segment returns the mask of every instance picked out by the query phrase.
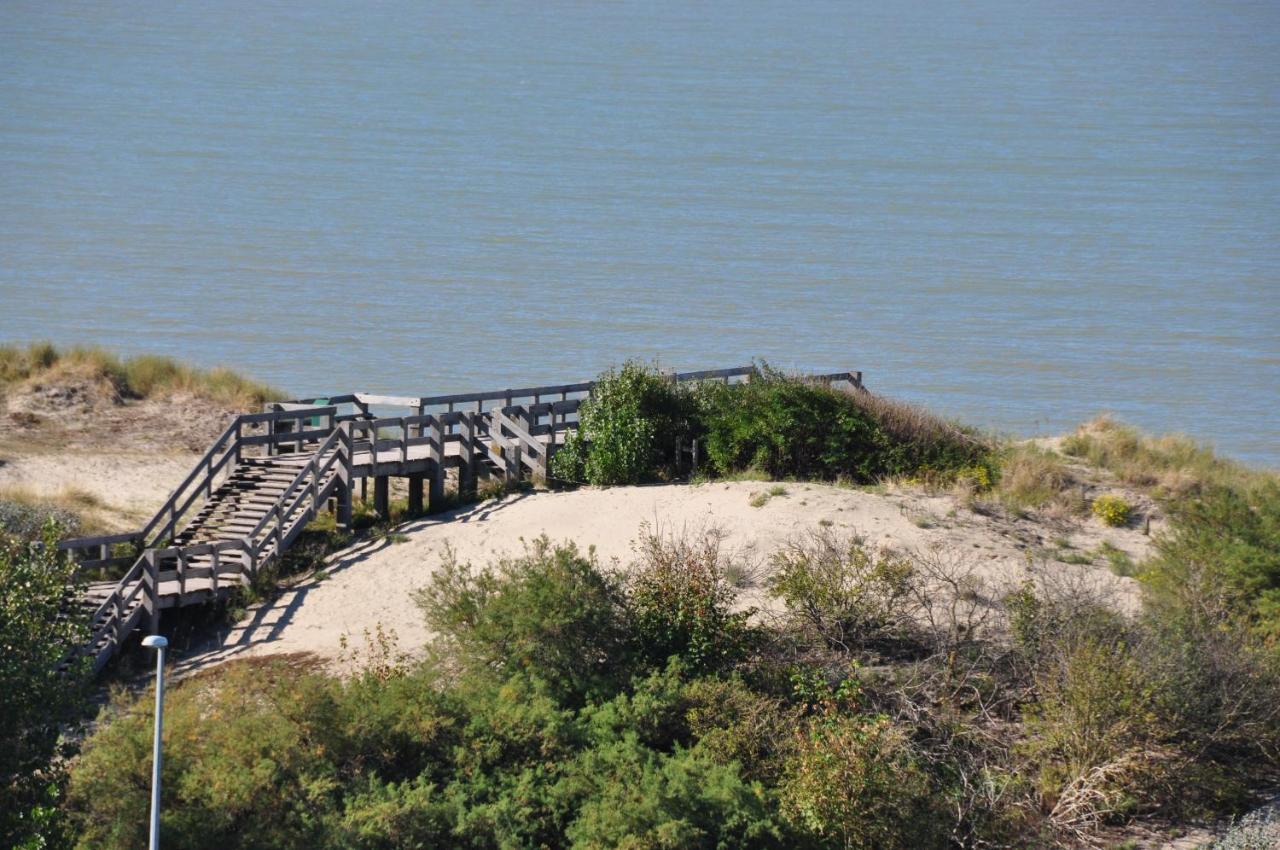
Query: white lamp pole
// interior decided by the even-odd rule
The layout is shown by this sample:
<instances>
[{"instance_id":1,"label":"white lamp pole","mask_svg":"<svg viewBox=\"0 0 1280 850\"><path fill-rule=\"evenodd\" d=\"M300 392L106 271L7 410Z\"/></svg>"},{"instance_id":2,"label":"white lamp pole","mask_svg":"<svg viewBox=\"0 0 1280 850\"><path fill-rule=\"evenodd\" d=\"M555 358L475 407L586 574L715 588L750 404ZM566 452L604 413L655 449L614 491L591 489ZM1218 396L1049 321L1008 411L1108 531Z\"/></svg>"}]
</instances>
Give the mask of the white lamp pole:
<instances>
[{"instance_id":1,"label":"white lamp pole","mask_svg":"<svg viewBox=\"0 0 1280 850\"><path fill-rule=\"evenodd\" d=\"M157 649L156 691L153 755L152 795L151 801L149 850L159 850L160 795L161 791L161 767L162 757L161 744L163 713L164 683L164 662L168 643L165 637L158 635L149 635L143 639L142 646Z\"/></svg>"}]
</instances>

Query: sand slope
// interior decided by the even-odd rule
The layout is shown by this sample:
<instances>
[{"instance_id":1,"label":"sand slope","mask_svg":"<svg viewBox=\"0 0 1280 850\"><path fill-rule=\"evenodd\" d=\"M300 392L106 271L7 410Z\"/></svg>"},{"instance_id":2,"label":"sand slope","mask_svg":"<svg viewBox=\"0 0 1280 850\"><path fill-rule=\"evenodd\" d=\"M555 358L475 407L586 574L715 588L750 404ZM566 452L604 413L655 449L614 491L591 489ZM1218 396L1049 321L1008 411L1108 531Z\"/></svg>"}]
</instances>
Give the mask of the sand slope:
<instances>
[{"instance_id":1,"label":"sand slope","mask_svg":"<svg viewBox=\"0 0 1280 850\"><path fill-rule=\"evenodd\" d=\"M542 535L594 546L601 561L625 567L642 524L674 531L717 527L725 534L724 549L767 570L768 556L789 540L819 528L825 520L833 531L855 532L880 545L902 549L935 545L966 554L994 584L1014 582L1027 575L1030 568L1081 574L1100 584L1123 607L1132 603L1136 583L1098 566L1074 566L1050 559L1046 551L1066 540L1078 551L1092 550L1104 539L1138 559L1145 555L1151 541L1138 529L1109 529L1092 519L1061 525L981 515L957 506L952 498L902 490L879 493L814 484L785 484L787 492L756 508L751 499L771 486L757 481L540 492L516 495L405 524L406 542L365 541L332 557L324 580L305 580L283 591L276 600L252 608L245 619L209 645L195 648L181 666L191 670L238 655L305 651L336 658L344 633L361 645L363 632L381 627L396 633L401 650L419 650L429 637L410 594L426 583L448 545L463 559L482 564L505 554L519 554L523 543ZM749 602L764 601L760 588L748 592Z\"/></svg>"}]
</instances>

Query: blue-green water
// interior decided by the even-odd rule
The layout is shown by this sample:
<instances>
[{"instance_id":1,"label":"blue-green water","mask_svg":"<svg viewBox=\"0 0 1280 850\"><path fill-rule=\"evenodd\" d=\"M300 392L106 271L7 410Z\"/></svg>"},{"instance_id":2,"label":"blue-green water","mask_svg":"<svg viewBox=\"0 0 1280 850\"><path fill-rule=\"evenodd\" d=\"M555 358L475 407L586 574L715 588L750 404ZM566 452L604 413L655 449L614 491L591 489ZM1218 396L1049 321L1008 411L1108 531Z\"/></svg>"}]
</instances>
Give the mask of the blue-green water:
<instances>
[{"instance_id":1,"label":"blue-green water","mask_svg":"<svg viewBox=\"0 0 1280 850\"><path fill-rule=\"evenodd\" d=\"M333 0L79 3L6 1L0 9L0 340L90 342L235 366L301 394L361 390L417 394L578 379L631 355L682 368L730 366L761 356L786 367L866 370L869 386L1012 432L1052 432L1106 409L1154 430L1187 430L1244 459L1280 466L1280 4L1272 2L737 2L338 3Z\"/></svg>"}]
</instances>

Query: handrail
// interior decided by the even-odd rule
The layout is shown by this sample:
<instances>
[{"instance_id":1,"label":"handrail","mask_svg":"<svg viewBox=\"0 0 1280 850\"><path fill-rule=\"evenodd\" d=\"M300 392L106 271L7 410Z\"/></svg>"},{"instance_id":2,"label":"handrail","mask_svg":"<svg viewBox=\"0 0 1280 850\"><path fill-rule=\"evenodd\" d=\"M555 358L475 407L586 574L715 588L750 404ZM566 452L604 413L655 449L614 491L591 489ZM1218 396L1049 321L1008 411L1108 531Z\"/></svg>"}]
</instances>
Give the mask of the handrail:
<instances>
[{"instance_id":1,"label":"handrail","mask_svg":"<svg viewBox=\"0 0 1280 850\"><path fill-rule=\"evenodd\" d=\"M185 479L174 489L153 517L143 528L140 534L145 544L149 541L152 532L167 512L171 511L178 496L190 484L194 481L210 462L213 456L223 445L226 441L234 436L238 436L241 423L241 417L237 417L214 442L192 469ZM228 449L234 448L234 443Z\"/></svg>"},{"instance_id":2,"label":"handrail","mask_svg":"<svg viewBox=\"0 0 1280 850\"><path fill-rule=\"evenodd\" d=\"M524 398L531 398L552 395L588 392L595 386L595 380L565 384L515 388L490 391L415 397L384 395L358 392L329 397L327 401L332 404L349 403L365 408L370 405L380 405L424 408L445 405ZM724 378L743 377L755 374L756 366L744 366L725 369L705 370L668 374L678 382ZM311 404L321 401L321 397L274 403L276 407Z\"/></svg>"},{"instance_id":3,"label":"handrail","mask_svg":"<svg viewBox=\"0 0 1280 850\"><path fill-rule=\"evenodd\" d=\"M290 493L303 482L315 464L316 458L333 449L338 440L342 429L335 429L330 436L315 452L313 457L299 472L292 481L284 490L280 498L276 503L276 510L286 495ZM265 514L256 526L246 537L250 542L255 541L259 533L263 531L276 512L273 510ZM253 542L256 552L258 546Z\"/></svg>"}]
</instances>

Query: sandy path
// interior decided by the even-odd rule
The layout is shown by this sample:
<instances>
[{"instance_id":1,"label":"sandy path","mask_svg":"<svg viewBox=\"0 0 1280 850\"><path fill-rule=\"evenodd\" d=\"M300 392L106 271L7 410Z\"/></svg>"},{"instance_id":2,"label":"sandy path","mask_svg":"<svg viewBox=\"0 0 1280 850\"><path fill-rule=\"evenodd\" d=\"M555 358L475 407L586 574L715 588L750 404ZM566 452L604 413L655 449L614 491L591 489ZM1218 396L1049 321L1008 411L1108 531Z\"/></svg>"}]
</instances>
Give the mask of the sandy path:
<instances>
[{"instance_id":1,"label":"sandy path","mask_svg":"<svg viewBox=\"0 0 1280 850\"><path fill-rule=\"evenodd\" d=\"M628 562L641 524L694 531L713 525L725 532L724 548L760 565L783 543L828 521L834 531L856 531L872 542L903 549L938 545L968 553L985 577L1000 585L1026 576L1028 557L1050 532L1043 524L994 519L962 509L955 510L951 497L903 493L881 494L814 484L787 484L787 495L772 497L763 507L752 507L751 498L769 487L755 481L684 486L626 487L517 495L406 524L401 530L410 538L405 542L364 542L333 556L324 581L308 580L283 592L275 601L252 608L246 618L209 646L198 649L182 665L190 670L237 655L307 651L334 658L344 633L361 646L363 632L379 625L396 633L402 651L420 650L429 636L410 594L428 581L447 543L462 560L478 564L521 551L523 543L545 533L554 540L574 539L582 548L593 544L602 562ZM1082 548L1095 546L1103 537L1138 558L1150 543L1141 531L1105 529L1091 519L1077 529L1051 532ZM1116 577L1104 568L1051 563L1049 569L1083 573L1114 592L1120 602L1133 599L1134 580Z\"/></svg>"}]
</instances>

